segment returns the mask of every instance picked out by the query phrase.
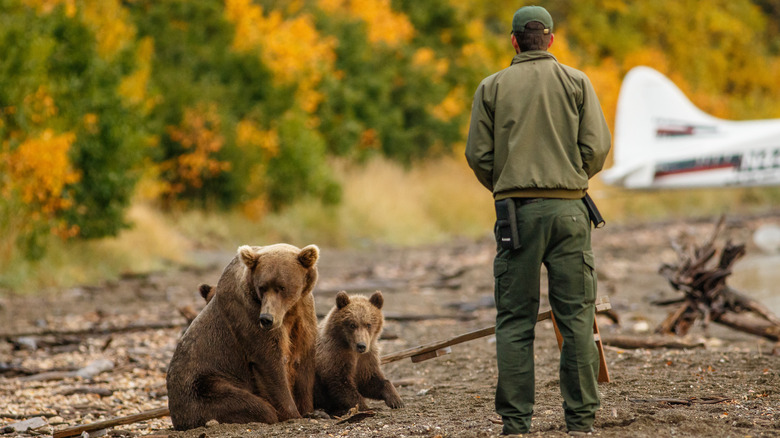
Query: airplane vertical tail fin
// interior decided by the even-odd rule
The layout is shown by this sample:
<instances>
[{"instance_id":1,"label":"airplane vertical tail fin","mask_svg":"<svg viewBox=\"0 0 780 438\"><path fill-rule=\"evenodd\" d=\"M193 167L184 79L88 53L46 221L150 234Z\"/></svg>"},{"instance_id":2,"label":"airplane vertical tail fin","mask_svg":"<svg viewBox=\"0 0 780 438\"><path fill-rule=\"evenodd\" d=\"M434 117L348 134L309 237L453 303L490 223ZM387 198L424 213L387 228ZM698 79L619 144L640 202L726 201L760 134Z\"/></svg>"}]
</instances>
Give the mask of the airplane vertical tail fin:
<instances>
[{"instance_id":1,"label":"airplane vertical tail fin","mask_svg":"<svg viewBox=\"0 0 780 438\"><path fill-rule=\"evenodd\" d=\"M629 168L635 167L639 163L650 161L657 157L661 151L657 142L669 137L692 135L711 128L718 119L707 114L697 108L673 82L657 71L649 67L639 66L629 71L623 81L618 99L614 133L614 166L603 173L603 179L609 183L615 183L628 172Z\"/></svg>"},{"instance_id":2,"label":"airplane vertical tail fin","mask_svg":"<svg viewBox=\"0 0 780 438\"><path fill-rule=\"evenodd\" d=\"M615 161L619 162L626 158L635 157L637 153L641 155L652 154L652 145L657 139L662 137L691 135L697 127L710 126L719 119L709 115L697 108L671 80L652 68L646 67L634 67L626 76L621 87L617 108L615 127Z\"/></svg>"},{"instance_id":3,"label":"airplane vertical tail fin","mask_svg":"<svg viewBox=\"0 0 780 438\"><path fill-rule=\"evenodd\" d=\"M668 79L660 73L648 67L636 67L629 72L624 79L618 100L614 134L614 166L601 173L602 180L609 184L618 185L631 189L654 188L705 187L747 185L780 185L780 119L764 120L733 121L716 118L700 110Z\"/></svg>"}]
</instances>

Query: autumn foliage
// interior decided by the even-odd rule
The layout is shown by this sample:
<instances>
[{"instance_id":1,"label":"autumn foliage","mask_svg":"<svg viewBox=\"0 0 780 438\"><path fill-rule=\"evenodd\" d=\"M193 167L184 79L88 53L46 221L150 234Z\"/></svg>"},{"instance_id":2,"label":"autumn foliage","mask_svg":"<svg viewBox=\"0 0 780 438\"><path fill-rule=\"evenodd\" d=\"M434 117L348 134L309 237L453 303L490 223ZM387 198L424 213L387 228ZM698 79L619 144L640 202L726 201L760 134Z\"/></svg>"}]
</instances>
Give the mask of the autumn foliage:
<instances>
[{"instance_id":1,"label":"autumn foliage","mask_svg":"<svg viewBox=\"0 0 780 438\"><path fill-rule=\"evenodd\" d=\"M408 164L462 148L473 91L483 77L507 65L513 53L509 44L509 23L519 2L504 0L300 0L281 2L258 0L0 0L0 211L0 233L6 236L2 249L40 255L46 235L89 238L113 235L126 226L125 213L141 176L157 189L145 195L163 208L239 208L257 218L300 197L335 204L342 193L334 177L330 156L360 163L377 154ZM705 7L697 0L551 0L543 3L556 19L554 53L559 60L585 71L593 82L611 124L622 77L635 65L648 65L671 77L702 109L717 116L736 119L780 117L780 4L775 0L712 0Z\"/></svg>"}]
</instances>

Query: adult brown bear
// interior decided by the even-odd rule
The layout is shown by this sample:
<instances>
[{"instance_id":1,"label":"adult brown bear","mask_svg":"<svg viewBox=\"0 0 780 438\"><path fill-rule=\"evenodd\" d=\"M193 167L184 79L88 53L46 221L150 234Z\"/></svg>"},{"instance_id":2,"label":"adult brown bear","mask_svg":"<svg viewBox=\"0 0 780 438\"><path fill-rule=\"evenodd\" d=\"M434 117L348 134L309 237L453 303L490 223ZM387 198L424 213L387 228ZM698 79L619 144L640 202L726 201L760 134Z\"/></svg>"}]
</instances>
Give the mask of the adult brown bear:
<instances>
[{"instance_id":1,"label":"adult brown bear","mask_svg":"<svg viewBox=\"0 0 780 438\"><path fill-rule=\"evenodd\" d=\"M312 294L318 275L316 264L320 251L314 244L301 249L284 243L262 247L240 246L237 254L223 272L208 303L183 335L176 348L167 373L167 384L172 423L176 429L183 430L202 426L212 419L221 423L276 422L298 417L313 411L313 391L317 321Z\"/></svg>"}]
</instances>

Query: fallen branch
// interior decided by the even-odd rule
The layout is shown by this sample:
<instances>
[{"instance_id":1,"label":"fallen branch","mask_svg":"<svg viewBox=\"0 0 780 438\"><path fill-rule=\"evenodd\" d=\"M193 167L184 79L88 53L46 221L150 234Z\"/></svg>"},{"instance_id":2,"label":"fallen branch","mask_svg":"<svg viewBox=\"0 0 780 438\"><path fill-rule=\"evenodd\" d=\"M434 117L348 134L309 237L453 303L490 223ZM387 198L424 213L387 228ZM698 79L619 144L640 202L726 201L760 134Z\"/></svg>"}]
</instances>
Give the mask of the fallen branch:
<instances>
[{"instance_id":1,"label":"fallen branch","mask_svg":"<svg viewBox=\"0 0 780 438\"><path fill-rule=\"evenodd\" d=\"M375 411L372 410L360 411L358 405L349 410L346 414L340 417L335 417L339 420L335 424L353 423L361 421L366 418L371 417L375 415Z\"/></svg>"},{"instance_id":2,"label":"fallen branch","mask_svg":"<svg viewBox=\"0 0 780 438\"><path fill-rule=\"evenodd\" d=\"M35 413L21 414L0 412L0 418L18 420L22 420L34 417L43 417L47 418L56 417L60 415L55 412L46 413L40 412Z\"/></svg>"},{"instance_id":3,"label":"fallen branch","mask_svg":"<svg viewBox=\"0 0 780 438\"><path fill-rule=\"evenodd\" d=\"M110 389L93 387L76 387L64 389L55 394L67 396L75 394L94 394L98 395L102 397L107 397L113 395L114 391Z\"/></svg>"},{"instance_id":4,"label":"fallen branch","mask_svg":"<svg viewBox=\"0 0 780 438\"><path fill-rule=\"evenodd\" d=\"M40 373L41 371L14 364L0 364L0 376L9 377L26 376Z\"/></svg>"},{"instance_id":5,"label":"fallen branch","mask_svg":"<svg viewBox=\"0 0 780 438\"><path fill-rule=\"evenodd\" d=\"M142 421L168 416L171 413L167 407L164 407L146 411L136 414L95 422L96 423L85 424L67 428L54 433L53 438L63 438L80 435L84 432L89 432Z\"/></svg>"},{"instance_id":6,"label":"fallen branch","mask_svg":"<svg viewBox=\"0 0 780 438\"><path fill-rule=\"evenodd\" d=\"M0 339L11 341L23 337L60 336L70 336L91 337L117 333L126 333L151 330L182 328L186 327L186 323L182 322L164 321L162 322L134 323L125 326L107 327L94 327L72 330L44 330L35 332L15 333L0 333Z\"/></svg>"}]
</instances>

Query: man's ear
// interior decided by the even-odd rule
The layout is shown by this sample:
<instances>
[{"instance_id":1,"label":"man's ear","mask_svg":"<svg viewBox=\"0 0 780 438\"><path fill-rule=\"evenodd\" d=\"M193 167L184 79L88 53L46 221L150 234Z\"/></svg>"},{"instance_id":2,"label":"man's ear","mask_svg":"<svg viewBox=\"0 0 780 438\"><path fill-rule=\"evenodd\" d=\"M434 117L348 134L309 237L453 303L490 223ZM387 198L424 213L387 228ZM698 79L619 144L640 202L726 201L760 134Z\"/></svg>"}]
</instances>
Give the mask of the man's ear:
<instances>
[{"instance_id":1,"label":"man's ear","mask_svg":"<svg viewBox=\"0 0 780 438\"><path fill-rule=\"evenodd\" d=\"M518 53L519 55L520 51L519 45L514 34L513 32L511 35L511 42L516 52L517 55Z\"/></svg>"},{"instance_id":2,"label":"man's ear","mask_svg":"<svg viewBox=\"0 0 780 438\"><path fill-rule=\"evenodd\" d=\"M551 33L550 36L550 40L547 47L548 49L552 46L554 39L554 34Z\"/></svg>"}]
</instances>

